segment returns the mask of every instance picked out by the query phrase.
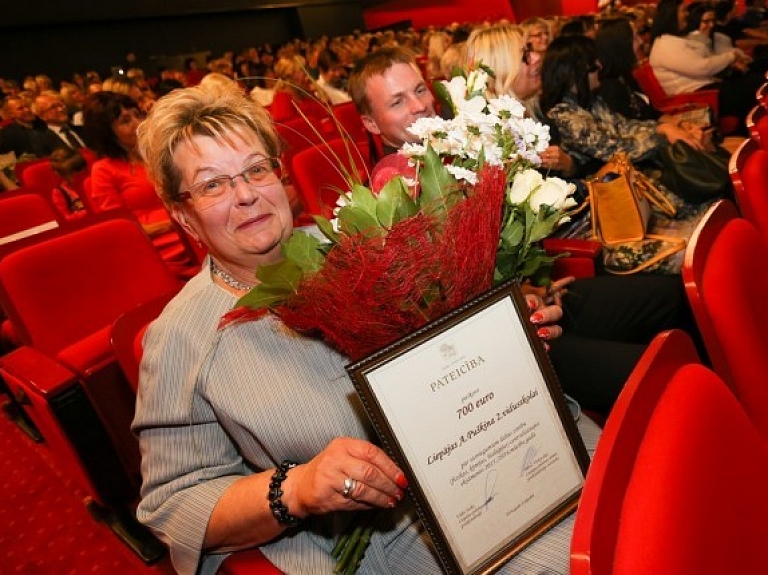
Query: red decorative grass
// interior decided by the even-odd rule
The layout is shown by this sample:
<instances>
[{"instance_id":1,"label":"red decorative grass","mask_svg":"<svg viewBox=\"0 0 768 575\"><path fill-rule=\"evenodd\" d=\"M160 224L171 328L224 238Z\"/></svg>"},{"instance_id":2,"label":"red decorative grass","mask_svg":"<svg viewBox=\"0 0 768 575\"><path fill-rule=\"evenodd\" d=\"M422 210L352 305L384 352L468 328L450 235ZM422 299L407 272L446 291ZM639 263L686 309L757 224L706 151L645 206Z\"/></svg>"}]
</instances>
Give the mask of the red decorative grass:
<instances>
[{"instance_id":1,"label":"red decorative grass","mask_svg":"<svg viewBox=\"0 0 768 575\"><path fill-rule=\"evenodd\" d=\"M452 208L444 224L422 213L397 223L384 237L366 237L362 234L345 238L331 250L321 271L301 282L296 295L286 304L274 310L288 326L300 332L319 333L332 345L354 361L395 341L489 289L492 284L496 250L498 245L502 203L506 180L502 168L486 167L469 197Z\"/></svg>"}]
</instances>

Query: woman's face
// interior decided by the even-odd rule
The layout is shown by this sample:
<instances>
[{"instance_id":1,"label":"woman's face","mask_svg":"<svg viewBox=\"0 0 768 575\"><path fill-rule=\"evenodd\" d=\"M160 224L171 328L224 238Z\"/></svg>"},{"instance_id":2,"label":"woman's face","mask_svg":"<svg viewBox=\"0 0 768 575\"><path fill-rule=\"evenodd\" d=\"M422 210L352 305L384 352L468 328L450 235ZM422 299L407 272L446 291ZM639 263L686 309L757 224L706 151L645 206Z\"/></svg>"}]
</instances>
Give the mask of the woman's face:
<instances>
[{"instance_id":1,"label":"woman's face","mask_svg":"<svg viewBox=\"0 0 768 575\"><path fill-rule=\"evenodd\" d=\"M254 270L260 265L274 263L282 258L280 242L289 238L292 232L292 213L286 193L277 174L272 173L256 186L245 182L244 178L238 176L226 186L223 197L214 202L197 201L190 199L173 207L174 217L197 239L207 246L212 255L232 268ZM230 133L234 145L205 136L194 136L191 142L180 143L173 154L173 161L181 176L181 192L186 191L195 184L222 175L233 177L254 164L269 157L259 138L253 134L243 137L235 133Z\"/></svg>"},{"instance_id":2,"label":"woman's face","mask_svg":"<svg viewBox=\"0 0 768 575\"><path fill-rule=\"evenodd\" d=\"M137 143L136 130L142 119L142 115L137 109L131 108L132 109L121 108L120 115L111 123L112 130L121 147L128 151L135 150Z\"/></svg>"},{"instance_id":3,"label":"woman's face","mask_svg":"<svg viewBox=\"0 0 768 575\"><path fill-rule=\"evenodd\" d=\"M525 48L522 55L522 64L512 84L512 88L516 97L521 100L526 100L538 94L541 89L541 64L543 60L543 53L534 51L531 46Z\"/></svg>"},{"instance_id":4,"label":"woman's face","mask_svg":"<svg viewBox=\"0 0 768 575\"><path fill-rule=\"evenodd\" d=\"M538 52L542 52L546 51L550 41L549 29L546 26L538 25L531 28L528 35L528 41L531 45L533 50Z\"/></svg>"},{"instance_id":5,"label":"woman's face","mask_svg":"<svg viewBox=\"0 0 768 575\"><path fill-rule=\"evenodd\" d=\"M709 37L712 33L714 28L715 22L715 15L714 11L708 11L703 13L700 21L698 30L703 34Z\"/></svg>"}]
</instances>

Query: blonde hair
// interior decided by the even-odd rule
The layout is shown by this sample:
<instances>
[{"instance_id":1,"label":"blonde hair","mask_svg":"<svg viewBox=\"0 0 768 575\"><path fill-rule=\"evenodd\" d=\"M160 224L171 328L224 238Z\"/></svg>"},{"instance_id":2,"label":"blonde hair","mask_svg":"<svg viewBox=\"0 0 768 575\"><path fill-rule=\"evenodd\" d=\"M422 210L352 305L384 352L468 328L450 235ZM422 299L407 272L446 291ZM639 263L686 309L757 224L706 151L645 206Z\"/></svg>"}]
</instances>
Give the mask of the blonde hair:
<instances>
[{"instance_id":1,"label":"blonde hair","mask_svg":"<svg viewBox=\"0 0 768 575\"><path fill-rule=\"evenodd\" d=\"M487 91L489 96L514 95L513 86L522 66L522 60L525 44L523 33L519 27L509 24L503 24L488 27L475 29L470 35L467 41L465 56L466 67L482 63L493 70L496 78L489 78Z\"/></svg>"},{"instance_id":2,"label":"blonde hair","mask_svg":"<svg viewBox=\"0 0 768 575\"><path fill-rule=\"evenodd\" d=\"M206 136L233 146L236 139L255 137L259 139L270 157L278 157L280 153L280 141L274 129L271 116L263 107L254 102L234 85L228 87L215 84L210 84L175 90L159 100L137 130L139 151L145 162L148 175L155 185L162 200L168 205L180 202L181 174L172 157L176 149L182 143L192 143L194 136Z\"/></svg>"}]
</instances>

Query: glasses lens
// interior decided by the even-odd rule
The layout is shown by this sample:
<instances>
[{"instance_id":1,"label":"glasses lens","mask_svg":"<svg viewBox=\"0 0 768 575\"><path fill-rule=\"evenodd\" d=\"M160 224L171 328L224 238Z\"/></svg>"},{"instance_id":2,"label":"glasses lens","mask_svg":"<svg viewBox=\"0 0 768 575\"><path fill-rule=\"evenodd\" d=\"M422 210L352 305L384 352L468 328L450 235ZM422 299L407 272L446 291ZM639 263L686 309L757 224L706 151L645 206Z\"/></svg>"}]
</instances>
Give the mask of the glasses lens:
<instances>
[{"instance_id":1,"label":"glasses lens","mask_svg":"<svg viewBox=\"0 0 768 575\"><path fill-rule=\"evenodd\" d=\"M206 209L219 203L230 196L229 192L235 189L237 177L241 177L247 186L251 189L275 184L280 181L282 177L281 164L278 158L269 158L255 163L249 166L241 172L232 176L225 175L217 176L195 184L189 188L188 193L195 205L199 209Z\"/></svg>"}]
</instances>

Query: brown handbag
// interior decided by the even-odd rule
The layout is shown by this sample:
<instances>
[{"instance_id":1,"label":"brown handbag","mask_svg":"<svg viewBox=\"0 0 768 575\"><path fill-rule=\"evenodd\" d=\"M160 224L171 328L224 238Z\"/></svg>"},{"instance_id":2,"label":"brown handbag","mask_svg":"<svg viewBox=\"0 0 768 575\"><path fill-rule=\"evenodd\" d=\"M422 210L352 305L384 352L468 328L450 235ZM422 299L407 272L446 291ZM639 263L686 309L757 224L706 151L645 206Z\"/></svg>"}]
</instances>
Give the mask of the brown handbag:
<instances>
[{"instance_id":1,"label":"brown handbag","mask_svg":"<svg viewBox=\"0 0 768 575\"><path fill-rule=\"evenodd\" d=\"M636 267L625 270L608 270L619 275L635 273L647 269L667 257L683 249L687 243L683 238L648 234L648 226L653 208L670 217L676 214L675 206L655 186L647 177L634 168L626 153L621 152L614 155L594 176L587 180L590 201L592 230L593 235L609 249L646 240L657 240L669 243L670 245Z\"/></svg>"}]
</instances>

